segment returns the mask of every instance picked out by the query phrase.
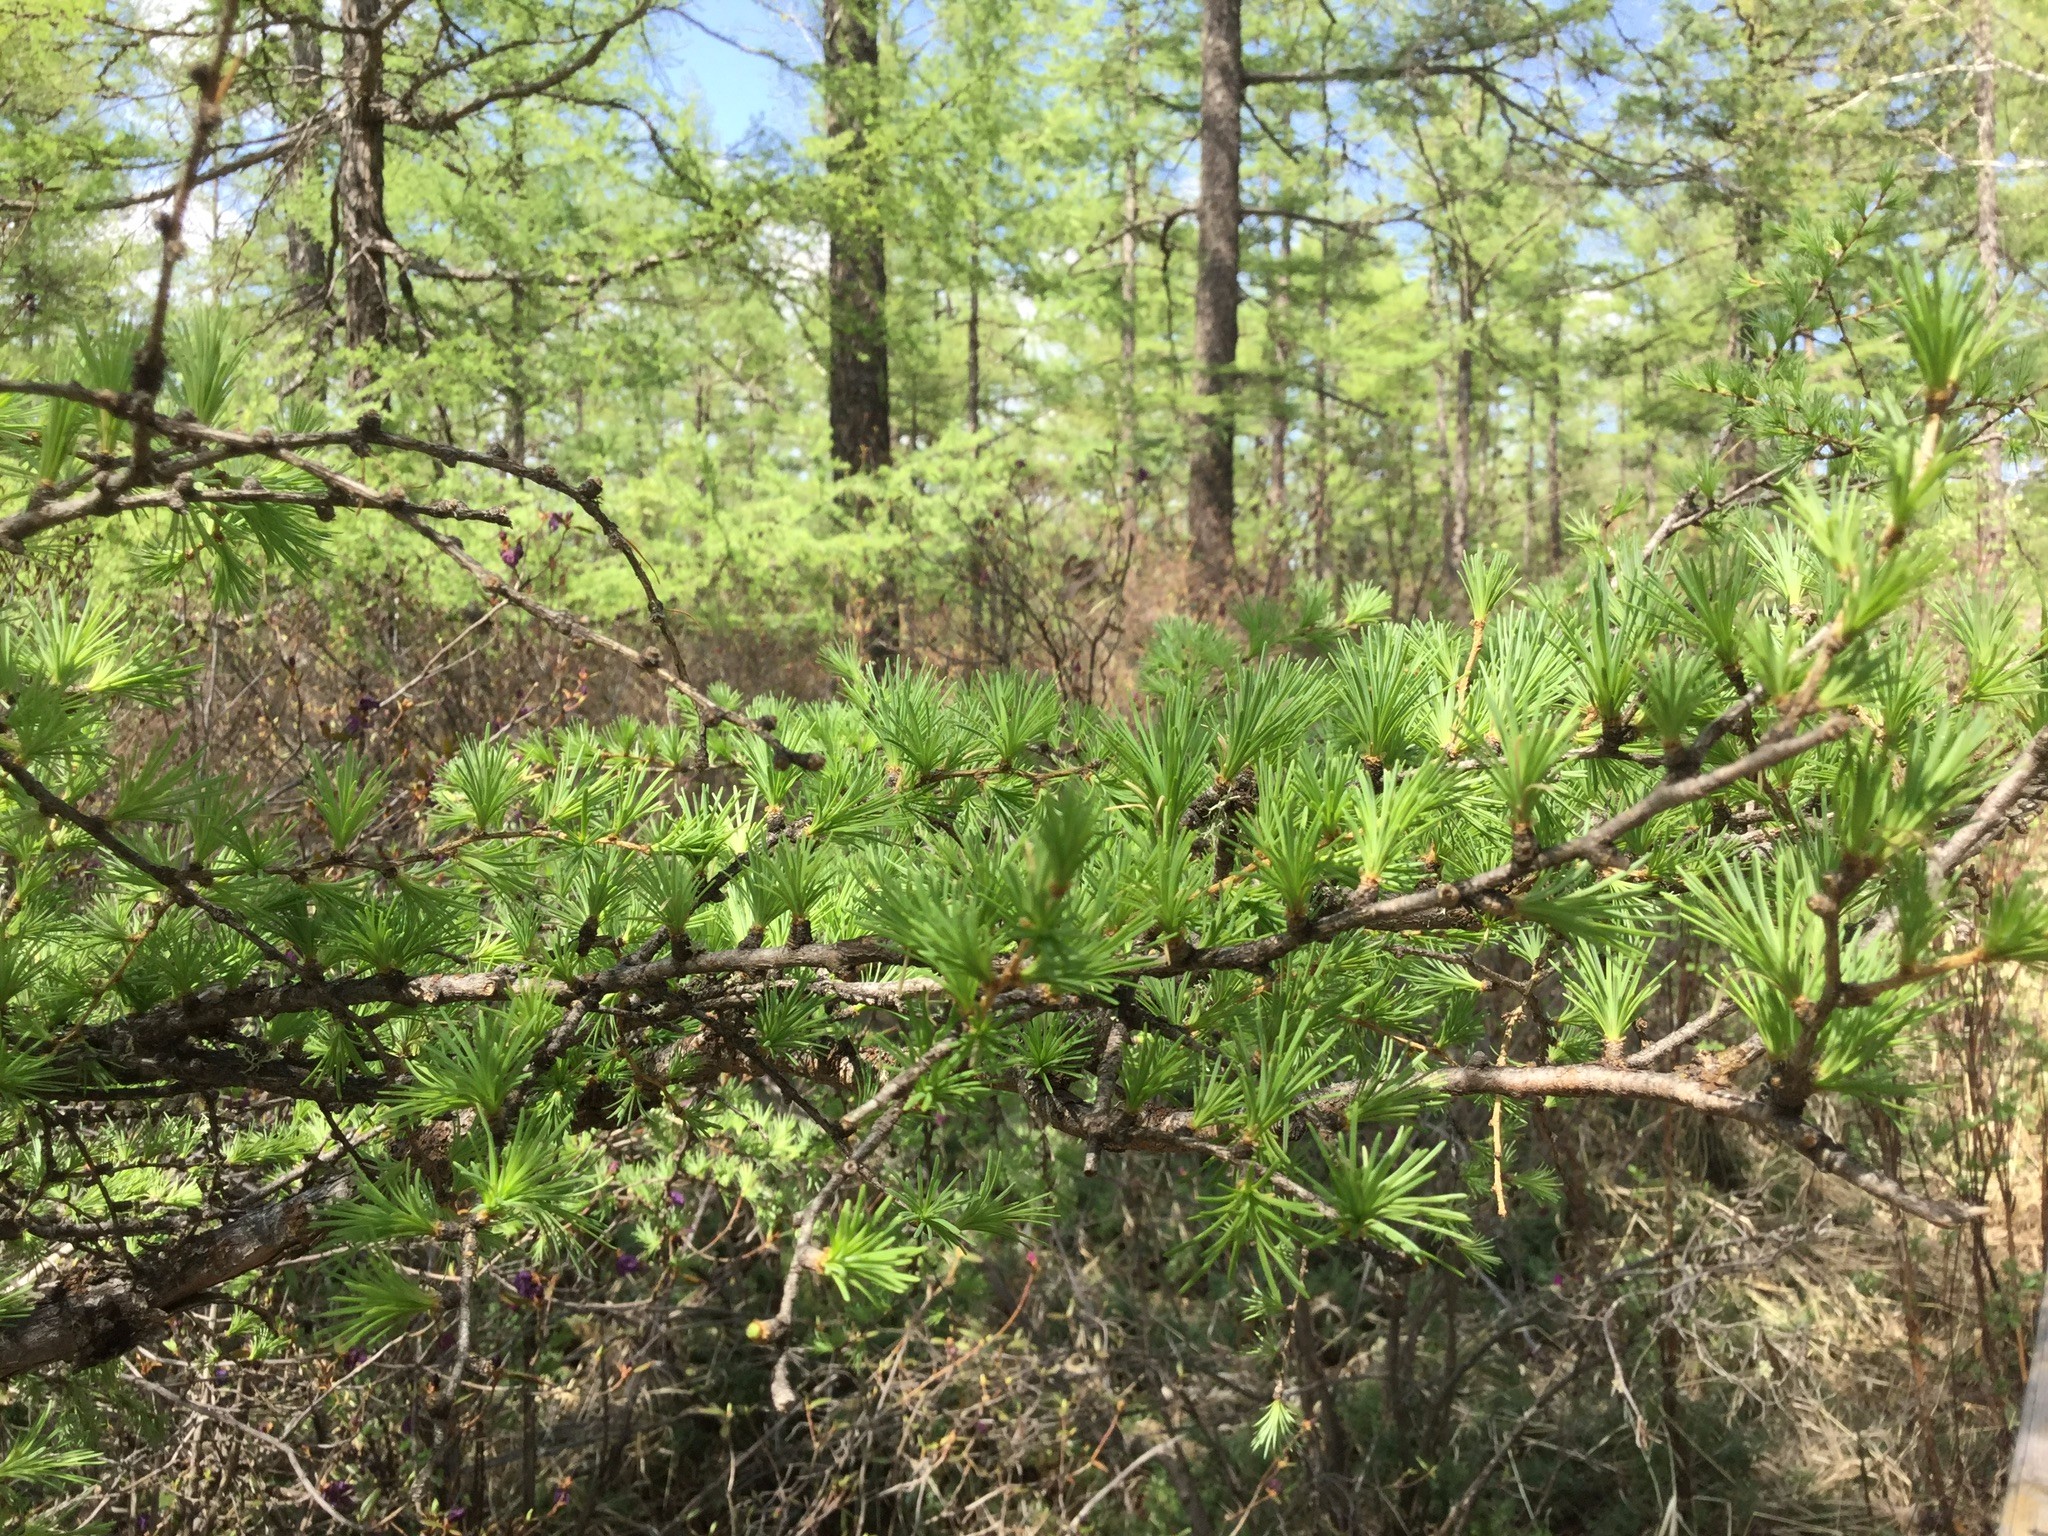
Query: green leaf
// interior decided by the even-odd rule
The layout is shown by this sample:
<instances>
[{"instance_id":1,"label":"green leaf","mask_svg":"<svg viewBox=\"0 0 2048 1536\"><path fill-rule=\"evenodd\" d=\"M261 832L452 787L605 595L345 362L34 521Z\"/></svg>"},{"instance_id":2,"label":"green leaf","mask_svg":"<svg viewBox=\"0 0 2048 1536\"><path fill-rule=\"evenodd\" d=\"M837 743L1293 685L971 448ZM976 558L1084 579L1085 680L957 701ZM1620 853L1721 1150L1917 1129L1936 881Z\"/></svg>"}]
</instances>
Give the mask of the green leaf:
<instances>
[{"instance_id":1,"label":"green leaf","mask_svg":"<svg viewBox=\"0 0 2048 1536\"><path fill-rule=\"evenodd\" d=\"M883 1301L906 1292L916 1279L912 1266L921 1251L917 1246L900 1242L895 1229L879 1208L871 1208L864 1192L839 1207L824 1244L810 1258L814 1268L835 1286L843 1300Z\"/></svg>"},{"instance_id":2,"label":"green leaf","mask_svg":"<svg viewBox=\"0 0 2048 1536\"><path fill-rule=\"evenodd\" d=\"M438 1294L399 1272L390 1259L375 1254L341 1277L341 1292L328 1313L342 1345L350 1347L378 1341L409 1326L420 1315L438 1310L442 1302Z\"/></svg>"}]
</instances>

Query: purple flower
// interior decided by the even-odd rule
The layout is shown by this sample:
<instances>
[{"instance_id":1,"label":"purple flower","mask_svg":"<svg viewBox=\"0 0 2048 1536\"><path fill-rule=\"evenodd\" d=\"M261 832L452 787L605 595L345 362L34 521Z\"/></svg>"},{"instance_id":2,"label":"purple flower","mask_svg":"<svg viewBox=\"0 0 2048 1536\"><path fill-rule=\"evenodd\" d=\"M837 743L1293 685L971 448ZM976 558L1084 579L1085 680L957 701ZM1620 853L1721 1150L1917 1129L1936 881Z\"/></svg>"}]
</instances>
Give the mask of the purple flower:
<instances>
[{"instance_id":1,"label":"purple flower","mask_svg":"<svg viewBox=\"0 0 2048 1536\"><path fill-rule=\"evenodd\" d=\"M225 1363L220 1363L215 1366L212 1373L214 1381L218 1382L227 1380L232 1374L231 1367Z\"/></svg>"},{"instance_id":2,"label":"purple flower","mask_svg":"<svg viewBox=\"0 0 2048 1536\"><path fill-rule=\"evenodd\" d=\"M459 1525L466 1519L466 1506L457 1505L447 1511L446 1518L450 1524Z\"/></svg>"},{"instance_id":3,"label":"purple flower","mask_svg":"<svg viewBox=\"0 0 2048 1536\"><path fill-rule=\"evenodd\" d=\"M521 1298L529 1301L538 1299L544 1292L544 1285L538 1276L530 1269L522 1269L513 1276L513 1288Z\"/></svg>"},{"instance_id":4,"label":"purple flower","mask_svg":"<svg viewBox=\"0 0 2048 1536\"><path fill-rule=\"evenodd\" d=\"M557 1486L552 1503L554 1508L561 1508L568 1502L570 1494L570 1487L565 1483Z\"/></svg>"},{"instance_id":5,"label":"purple flower","mask_svg":"<svg viewBox=\"0 0 2048 1536\"><path fill-rule=\"evenodd\" d=\"M351 1346L342 1357L343 1364L351 1370L359 1368L368 1362L368 1352L360 1346Z\"/></svg>"},{"instance_id":6,"label":"purple flower","mask_svg":"<svg viewBox=\"0 0 2048 1536\"><path fill-rule=\"evenodd\" d=\"M637 1256L628 1251L622 1249L618 1252L615 1262L617 1275L624 1276L638 1273L645 1267L643 1261Z\"/></svg>"},{"instance_id":7,"label":"purple flower","mask_svg":"<svg viewBox=\"0 0 2048 1536\"><path fill-rule=\"evenodd\" d=\"M322 1496L336 1509L345 1514L353 1511L356 1503L353 1494L352 1482L345 1480L330 1480L322 1485Z\"/></svg>"},{"instance_id":8,"label":"purple flower","mask_svg":"<svg viewBox=\"0 0 2048 1536\"><path fill-rule=\"evenodd\" d=\"M153 1524L153 1516L146 1512L139 1512L136 1517L136 1529L140 1532L147 1532Z\"/></svg>"},{"instance_id":9,"label":"purple flower","mask_svg":"<svg viewBox=\"0 0 2048 1536\"><path fill-rule=\"evenodd\" d=\"M674 1185L670 1185L666 1192L668 1203L672 1206L680 1208L687 1204L687 1194L685 1190Z\"/></svg>"},{"instance_id":10,"label":"purple flower","mask_svg":"<svg viewBox=\"0 0 2048 1536\"><path fill-rule=\"evenodd\" d=\"M523 559L525 547L523 538L515 541L509 539L501 534L500 545L500 557L502 562L509 570L516 569Z\"/></svg>"}]
</instances>

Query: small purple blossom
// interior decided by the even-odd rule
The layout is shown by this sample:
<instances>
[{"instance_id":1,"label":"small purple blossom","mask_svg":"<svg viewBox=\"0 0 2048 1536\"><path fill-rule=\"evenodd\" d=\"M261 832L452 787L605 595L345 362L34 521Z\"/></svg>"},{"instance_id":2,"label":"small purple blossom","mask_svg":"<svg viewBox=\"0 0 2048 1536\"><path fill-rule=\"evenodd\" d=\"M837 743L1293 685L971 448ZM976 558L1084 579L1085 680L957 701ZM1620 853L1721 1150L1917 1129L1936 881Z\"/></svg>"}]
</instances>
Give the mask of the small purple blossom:
<instances>
[{"instance_id":1,"label":"small purple blossom","mask_svg":"<svg viewBox=\"0 0 2048 1536\"><path fill-rule=\"evenodd\" d=\"M545 1288L539 1277L530 1269L522 1269L514 1275L512 1283L516 1294L527 1301L536 1300L542 1296Z\"/></svg>"},{"instance_id":2,"label":"small purple blossom","mask_svg":"<svg viewBox=\"0 0 2048 1536\"><path fill-rule=\"evenodd\" d=\"M338 1479L325 1482L321 1487L322 1496L337 1510L345 1514L353 1511L356 1504L351 1481Z\"/></svg>"},{"instance_id":3,"label":"small purple blossom","mask_svg":"<svg viewBox=\"0 0 2048 1536\"><path fill-rule=\"evenodd\" d=\"M616 1273L623 1276L639 1273L645 1267L643 1262L637 1255L622 1249L618 1252L615 1262Z\"/></svg>"},{"instance_id":4,"label":"small purple blossom","mask_svg":"<svg viewBox=\"0 0 2048 1536\"><path fill-rule=\"evenodd\" d=\"M466 1506L458 1505L449 1509L446 1513L446 1519L452 1525L460 1525L465 1521L467 1512Z\"/></svg>"},{"instance_id":5,"label":"small purple blossom","mask_svg":"<svg viewBox=\"0 0 2048 1536\"><path fill-rule=\"evenodd\" d=\"M345 1366L352 1370L359 1368L367 1363L369 1357L367 1351L359 1345L350 1347L342 1357L342 1361Z\"/></svg>"},{"instance_id":6,"label":"small purple blossom","mask_svg":"<svg viewBox=\"0 0 2048 1536\"><path fill-rule=\"evenodd\" d=\"M215 1366L212 1373L213 1379L217 1382L228 1380L232 1373L231 1365L225 1363L220 1363Z\"/></svg>"},{"instance_id":7,"label":"small purple blossom","mask_svg":"<svg viewBox=\"0 0 2048 1536\"><path fill-rule=\"evenodd\" d=\"M687 1192L678 1186L670 1185L666 1192L667 1201L672 1206L680 1208L687 1204Z\"/></svg>"}]
</instances>

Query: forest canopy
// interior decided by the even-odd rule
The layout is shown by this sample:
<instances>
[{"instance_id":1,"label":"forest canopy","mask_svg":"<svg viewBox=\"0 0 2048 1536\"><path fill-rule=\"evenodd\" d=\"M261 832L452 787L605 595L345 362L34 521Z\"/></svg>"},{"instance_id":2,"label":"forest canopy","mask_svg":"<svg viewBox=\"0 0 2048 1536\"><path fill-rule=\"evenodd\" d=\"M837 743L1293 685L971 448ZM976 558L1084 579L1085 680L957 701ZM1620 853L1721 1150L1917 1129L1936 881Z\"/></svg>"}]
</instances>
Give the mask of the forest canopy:
<instances>
[{"instance_id":1,"label":"forest canopy","mask_svg":"<svg viewBox=\"0 0 2048 1536\"><path fill-rule=\"evenodd\" d=\"M0 212L0 1506L26 1530L1079 1529L1391 1531L1977 1528L1996 1493L2040 1284L2038 996L2048 917L2029 832L2048 791L2048 689L2035 570L2034 18L1802 4L1051 7L835 0L794 29L737 9L559 2L96 9L57 2L10 13ZM805 129L730 132L674 82L749 61L802 95Z\"/></svg>"}]
</instances>

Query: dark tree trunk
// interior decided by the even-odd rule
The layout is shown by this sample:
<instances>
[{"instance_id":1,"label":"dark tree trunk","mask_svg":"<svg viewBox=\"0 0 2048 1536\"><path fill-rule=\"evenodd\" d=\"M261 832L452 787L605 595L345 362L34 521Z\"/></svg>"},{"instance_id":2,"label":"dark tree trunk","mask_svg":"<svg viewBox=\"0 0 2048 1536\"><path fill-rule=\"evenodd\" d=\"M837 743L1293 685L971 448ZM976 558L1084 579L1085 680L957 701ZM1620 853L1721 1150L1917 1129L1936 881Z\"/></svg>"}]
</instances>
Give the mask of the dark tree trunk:
<instances>
[{"instance_id":1,"label":"dark tree trunk","mask_svg":"<svg viewBox=\"0 0 2048 1536\"><path fill-rule=\"evenodd\" d=\"M877 0L826 0L823 14L826 129L837 147L828 165L835 183L828 225L828 411L834 476L841 477L880 470L890 464L892 441L886 315L887 280L885 239L876 212L879 190L866 148L880 90ZM856 617L869 661L881 666L900 656L903 647L900 591L894 577L886 574L860 594ZM874 515L873 501L855 491L843 503L863 522Z\"/></svg>"},{"instance_id":2,"label":"dark tree trunk","mask_svg":"<svg viewBox=\"0 0 2048 1536\"><path fill-rule=\"evenodd\" d=\"M979 432L981 426L982 402L981 329L981 280L978 236L970 257L969 292L966 345L967 378L966 423L970 432Z\"/></svg>"},{"instance_id":3,"label":"dark tree trunk","mask_svg":"<svg viewBox=\"0 0 2048 1536\"><path fill-rule=\"evenodd\" d=\"M285 228L287 269L290 274L294 304L311 310L323 306L329 276L327 246L317 231L294 218ZM324 69L320 31L312 19L293 19L289 25L290 74L289 79L291 110L303 123L320 109ZM309 141L296 147L286 172L295 184L307 160L313 158L316 143Z\"/></svg>"},{"instance_id":4,"label":"dark tree trunk","mask_svg":"<svg viewBox=\"0 0 2048 1536\"><path fill-rule=\"evenodd\" d=\"M342 96L336 198L339 244L343 256L344 334L349 348L375 348L387 341L390 325L390 304L383 242L388 239L384 211L384 123L382 112L384 38L379 24L380 0L341 0L342 47L341 66ZM374 381L374 368L361 360L351 369L350 388L362 391Z\"/></svg>"},{"instance_id":5,"label":"dark tree trunk","mask_svg":"<svg viewBox=\"0 0 2048 1536\"><path fill-rule=\"evenodd\" d=\"M1190 608L1218 616L1226 609L1235 578L1234 507L1234 371L1238 338L1241 115L1243 95L1240 0L1203 0L1197 269L1195 287L1194 382L1195 412L1191 427L1189 482Z\"/></svg>"},{"instance_id":6,"label":"dark tree trunk","mask_svg":"<svg viewBox=\"0 0 2048 1536\"><path fill-rule=\"evenodd\" d=\"M885 240L875 211L875 179L865 153L878 90L879 48L874 0L827 0L824 12L826 131L839 146L830 169L847 180L836 189L829 231L829 307L830 359L828 401L833 458L839 474L873 471L890 463L891 443L886 316Z\"/></svg>"}]
</instances>

